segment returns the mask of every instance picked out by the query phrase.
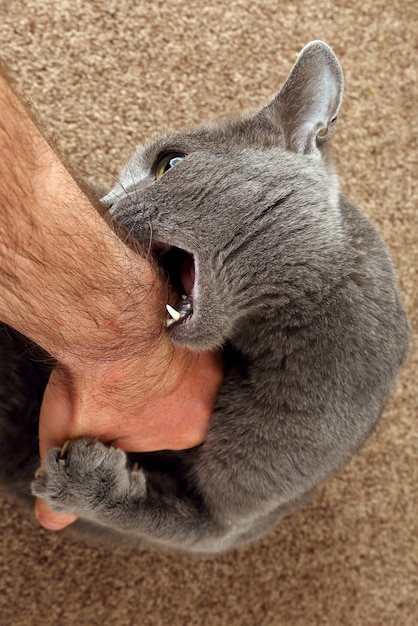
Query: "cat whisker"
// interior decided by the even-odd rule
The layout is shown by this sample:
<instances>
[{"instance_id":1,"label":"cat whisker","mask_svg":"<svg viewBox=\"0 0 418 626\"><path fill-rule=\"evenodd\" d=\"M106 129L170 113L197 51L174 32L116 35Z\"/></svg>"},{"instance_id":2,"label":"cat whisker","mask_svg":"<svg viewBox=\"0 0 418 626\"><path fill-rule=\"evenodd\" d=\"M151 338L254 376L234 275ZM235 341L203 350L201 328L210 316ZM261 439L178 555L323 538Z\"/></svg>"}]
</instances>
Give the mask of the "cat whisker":
<instances>
[{"instance_id":1,"label":"cat whisker","mask_svg":"<svg viewBox=\"0 0 418 626\"><path fill-rule=\"evenodd\" d=\"M152 224L149 220L148 222L150 234L149 235L149 241L148 245L146 258L149 259L151 255L152 251L153 233L153 229Z\"/></svg>"}]
</instances>

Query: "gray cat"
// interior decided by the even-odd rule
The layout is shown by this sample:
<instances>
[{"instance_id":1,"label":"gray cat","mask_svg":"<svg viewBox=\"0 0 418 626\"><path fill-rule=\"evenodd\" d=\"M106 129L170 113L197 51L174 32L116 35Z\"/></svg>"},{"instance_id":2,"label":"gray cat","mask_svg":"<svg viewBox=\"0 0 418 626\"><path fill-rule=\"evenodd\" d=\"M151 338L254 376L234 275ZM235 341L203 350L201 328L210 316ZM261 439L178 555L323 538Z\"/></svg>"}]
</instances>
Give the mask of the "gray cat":
<instances>
[{"instance_id":1,"label":"gray cat","mask_svg":"<svg viewBox=\"0 0 418 626\"><path fill-rule=\"evenodd\" d=\"M178 303L166 323L172 341L194 350L223 348L226 372L205 443L190 450L129 455L90 439L74 440L64 452L53 448L32 484L32 493L45 499L55 511L73 512L81 517L73 529L135 541L141 540L193 552L218 552L257 538L309 499L318 484L341 468L364 443L373 430L407 353L409 329L389 254L374 226L343 196L327 151L342 100L343 78L340 64L331 49L323 42L313 42L302 50L282 89L272 101L251 116L165 136L138 150L117 184L103 199L114 219L152 250L178 293ZM20 438L6 422L13 401L22 414L36 414L48 372L39 370L39 362L14 358L20 340L10 333L4 335L5 362L12 359L16 400L2 400L5 457ZM31 452L5 481L26 489L37 462L35 425L25 433ZM31 408L26 401L34 378L40 390Z\"/></svg>"}]
</instances>

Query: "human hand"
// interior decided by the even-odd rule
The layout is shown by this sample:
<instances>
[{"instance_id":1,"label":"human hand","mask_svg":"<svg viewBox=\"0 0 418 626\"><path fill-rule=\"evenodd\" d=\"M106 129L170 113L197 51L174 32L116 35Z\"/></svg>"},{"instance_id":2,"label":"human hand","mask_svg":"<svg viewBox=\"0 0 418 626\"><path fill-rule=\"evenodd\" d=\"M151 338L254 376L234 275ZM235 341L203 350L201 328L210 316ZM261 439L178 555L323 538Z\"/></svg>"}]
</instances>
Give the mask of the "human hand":
<instances>
[{"instance_id":1,"label":"human hand","mask_svg":"<svg viewBox=\"0 0 418 626\"><path fill-rule=\"evenodd\" d=\"M160 358L158 377L149 370L146 376L135 360L125 362L97 363L94 367L79 363L66 368L57 367L53 372L45 392L41 411L39 432L41 459L53 446L62 446L66 440L82 437L96 437L104 442L128 451L150 451L164 449L183 449L197 445L205 439L216 396L222 379L221 355L210 353L192 353L166 344L163 340L153 358ZM41 525L52 530L62 529L77 518L73 515L56 514L51 511L44 501L38 499L35 506L35 514Z\"/></svg>"}]
</instances>

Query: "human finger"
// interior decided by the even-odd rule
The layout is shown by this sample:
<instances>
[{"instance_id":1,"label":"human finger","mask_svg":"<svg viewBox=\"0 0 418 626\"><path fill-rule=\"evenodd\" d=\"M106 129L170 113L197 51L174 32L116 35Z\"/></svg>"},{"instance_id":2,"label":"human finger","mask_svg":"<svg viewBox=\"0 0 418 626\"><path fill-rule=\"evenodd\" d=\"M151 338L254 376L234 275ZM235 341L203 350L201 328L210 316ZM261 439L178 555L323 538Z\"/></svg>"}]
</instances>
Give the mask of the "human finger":
<instances>
[{"instance_id":1,"label":"human finger","mask_svg":"<svg viewBox=\"0 0 418 626\"><path fill-rule=\"evenodd\" d=\"M38 521L44 528L55 531L61 530L72 523L77 519L77 516L72 514L66 514L56 513L52 511L44 500L37 498L34 510L35 516Z\"/></svg>"}]
</instances>

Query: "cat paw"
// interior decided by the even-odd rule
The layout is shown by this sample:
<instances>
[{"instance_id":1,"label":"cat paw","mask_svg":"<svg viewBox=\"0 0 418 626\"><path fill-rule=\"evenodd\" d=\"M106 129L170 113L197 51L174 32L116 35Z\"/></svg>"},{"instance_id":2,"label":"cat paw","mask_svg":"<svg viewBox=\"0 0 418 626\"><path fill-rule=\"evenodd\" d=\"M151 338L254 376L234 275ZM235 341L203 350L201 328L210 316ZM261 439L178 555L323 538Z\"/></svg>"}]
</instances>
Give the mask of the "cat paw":
<instances>
[{"instance_id":1,"label":"cat paw","mask_svg":"<svg viewBox=\"0 0 418 626\"><path fill-rule=\"evenodd\" d=\"M131 471L127 466L127 458L124 451L107 446L96 440L84 438L67 442L61 449L55 448L49 451L40 470L38 470L32 483L32 493L45 500L53 511L62 512L91 517L94 512L99 514L101 510L112 507L112 503L124 501L134 490L136 496L145 496L145 477L141 469L135 468Z\"/></svg>"}]
</instances>

